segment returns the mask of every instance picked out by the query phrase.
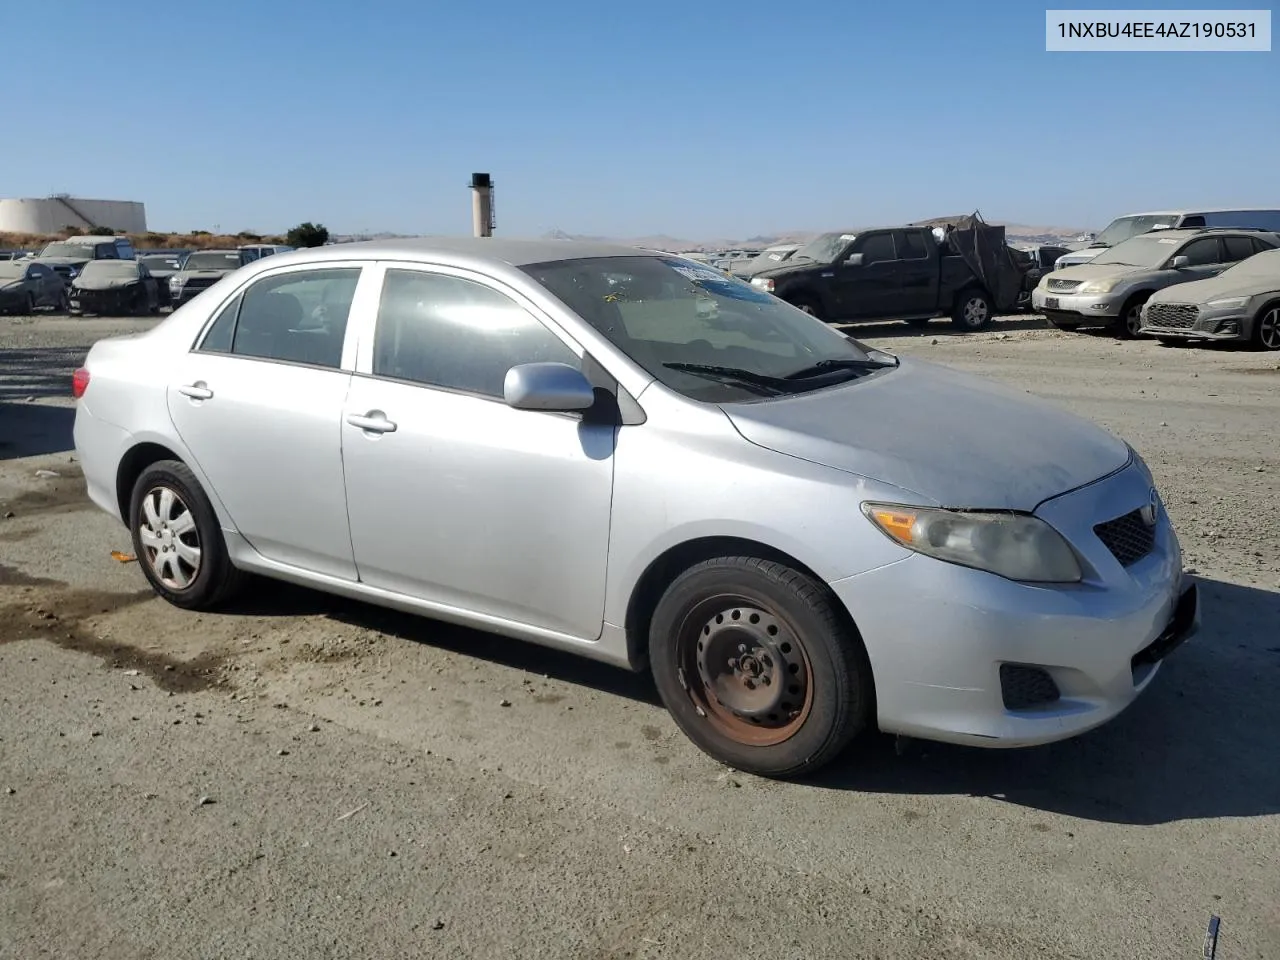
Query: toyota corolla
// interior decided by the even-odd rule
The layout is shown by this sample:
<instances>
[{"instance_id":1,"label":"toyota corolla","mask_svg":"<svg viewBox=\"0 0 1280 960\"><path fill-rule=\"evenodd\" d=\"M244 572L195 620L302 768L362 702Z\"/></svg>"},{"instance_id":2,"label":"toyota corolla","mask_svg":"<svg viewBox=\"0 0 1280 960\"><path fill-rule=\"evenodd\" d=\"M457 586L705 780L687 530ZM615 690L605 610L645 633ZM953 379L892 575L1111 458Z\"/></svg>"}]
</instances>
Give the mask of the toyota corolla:
<instances>
[{"instance_id":1,"label":"toyota corolla","mask_svg":"<svg viewBox=\"0 0 1280 960\"><path fill-rule=\"evenodd\" d=\"M635 670L649 670L676 724L708 755L741 769L780 778L816 770L869 730L996 748L1040 744L1077 735L1117 716L1152 682L1165 655L1199 627L1196 585L1184 578L1179 544L1144 460L1119 437L1028 395L944 367L878 352L750 285L678 256L598 244L480 239L357 242L278 254L231 272L144 334L98 342L75 375L75 440L92 500L129 528L143 574L161 598L191 611L229 604L247 576L260 575L506 635Z\"/></svg>"}]
</instances>

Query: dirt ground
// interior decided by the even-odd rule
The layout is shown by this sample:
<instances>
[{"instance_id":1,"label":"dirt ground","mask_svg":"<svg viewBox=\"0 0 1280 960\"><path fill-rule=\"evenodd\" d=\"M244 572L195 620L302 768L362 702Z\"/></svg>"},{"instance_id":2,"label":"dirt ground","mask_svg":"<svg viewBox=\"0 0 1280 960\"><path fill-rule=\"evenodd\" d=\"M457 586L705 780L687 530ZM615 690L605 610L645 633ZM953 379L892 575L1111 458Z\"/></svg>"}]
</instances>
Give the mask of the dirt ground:
<instances>
[{"instance_id":1,"label":"dirt ground","mask_svg":"<svg viewBox=\"0 0 1280 960\"><path fill-rule=\"evenodd\" d=\"M88 503L71 446L70 374L95 338L143 328L153 321L0 319L0 958L436 957L645 958L1172 958L1197 956L1210 915L1222 917L1222 960L1274 960L1280 953L1280 486L1280 356L1223 348L1177 348L1046 330L1041 319L1005 318L987 333L959 336L942 320L920 333L894 323L854 331L873 345L985 374L1051 399L1120 433L1141 451L1155 472L1204 595L1204 632L1170 659L1151 691L1112 724L1072 742L1026 751L986 751L872 738L816 782L780 785L715 766L680 735L644 678L502 639L264 583L230 614L188 615L152 597L137 566L111 557L131 547L125 530Z\"/></svg>"}]
</instances>

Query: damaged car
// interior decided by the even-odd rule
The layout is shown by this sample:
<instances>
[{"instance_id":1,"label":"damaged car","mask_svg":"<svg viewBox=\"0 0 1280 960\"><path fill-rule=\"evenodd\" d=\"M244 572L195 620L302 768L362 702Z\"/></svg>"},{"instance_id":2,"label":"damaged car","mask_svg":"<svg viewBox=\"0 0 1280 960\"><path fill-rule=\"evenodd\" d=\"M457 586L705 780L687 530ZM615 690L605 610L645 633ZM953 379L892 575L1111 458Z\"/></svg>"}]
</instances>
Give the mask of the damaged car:
<instances>
[{"instance_id":1,"label":"damaged car","mask_svg":"<svg viewBox=\"0 0 1280 960\"><path fill-rule=\"evenodd\" d=\"M0 313L33 314L38 307L49 307L58 312L65 312L68 306L67 290L62 278L47 265L28 260L0 261Z\"/></svg>"},{"instance_id":2,"label":"damaged car","mask_svg":"<svg viewBox=\"0 0 1280 960\"><path fill-rule=\"evenodd\" d=\"M70 296L70 312L73 316L88 313L100 315L142 315L158 313L160 304L157 281L150 273L146 265L136 260L101 260L88 262L72 284Z\"/></svg>"}]
</instances>

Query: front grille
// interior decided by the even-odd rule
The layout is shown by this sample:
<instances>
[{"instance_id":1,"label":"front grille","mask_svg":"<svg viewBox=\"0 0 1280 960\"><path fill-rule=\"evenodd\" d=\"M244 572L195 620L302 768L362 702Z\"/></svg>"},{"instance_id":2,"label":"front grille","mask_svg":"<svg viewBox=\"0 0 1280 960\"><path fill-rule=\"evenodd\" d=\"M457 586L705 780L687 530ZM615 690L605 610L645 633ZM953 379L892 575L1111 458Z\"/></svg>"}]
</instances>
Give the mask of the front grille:
<instances>
[{"instance_id":1,"label":"front grille","mask_svg":"<svg viewBox=\"0 0 1280 960\"><path fill-rule=\"evenodd\" d=\"M1051 278L1048 282L1047 287L1050 291L1059 292L1069 292L1074 290L1084 282L1080 280L1070 280L1058 278Z\"/></svg>"},{"instance_id":2,"label":"front grille","mask_svg":"<svg viewBox=\"0 0 1280 960\"><path fill-rule=\"evenodd\" d=\"M1095 526L1093 530L1102 542L1123 566L1128 567L1149 554L1154 547L1155 537L1155 524L1148 525L1142 517L1141 510L1135 510L1122 516Z\"/></svg>"},{"instance_id":3,"label":"front grille","mask_svg":"<svg viewBox=\"0 0 1280 960\"><path fill-rule=\"evenodd\" d=\"M1199 309L1194 303L1150 303L1146 308L1144 325L1155 328L1168 329L1189 329L1194 327L1199 317Z\"/></svg>"},{"instance_id":4,"label":"front grille","mask_svg":"<svg viewBox=\"0 0 1280 960\"><path fill-rule=\"evenodd\" d=\"M1057 701L1060 697L1060 691L1052 677L1043 669L1038 667L1005 663L1000 665L999 674L1002 697L1005 708L1011 710L1022 710Z\"/></svg>"},{"instance_id":5,"label":"front grille","mask_svg":"<svg viewBox=\"0 0 1280 960\"><path fill-rule=\"evenodd\" d=\"M183 288L188 290L203 289L211 286L221 278L213 278L205 277L203 278L191 278L184 281Z\"/></svg>"}]
</instances>

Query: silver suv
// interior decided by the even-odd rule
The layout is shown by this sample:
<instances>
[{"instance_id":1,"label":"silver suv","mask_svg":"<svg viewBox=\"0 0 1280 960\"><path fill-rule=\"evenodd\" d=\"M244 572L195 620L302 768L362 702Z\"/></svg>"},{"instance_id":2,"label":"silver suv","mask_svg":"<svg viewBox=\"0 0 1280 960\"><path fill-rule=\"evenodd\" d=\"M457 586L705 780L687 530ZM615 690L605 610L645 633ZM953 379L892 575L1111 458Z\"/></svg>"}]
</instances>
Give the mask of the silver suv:
<instances>
[{"instance_id":1,"label":"silver suv","mask_svg":"<svg viewBox=\"0 0 1280 960\"><path fill-rule=\"evenodd\" d=\"M1059 329L1073 330L1083 326L1112 326L1121 337L1134 337L1140 332L1142 306L1156 291L1181 283L1209 278L1262 250L1280 248L1280 234L1251 229L1215 228L1155 230L1133 237L1103 251L1088 263L1067 267L1047 274L1032 293L1032 306Z\"/></svg>"}]
</instances>

